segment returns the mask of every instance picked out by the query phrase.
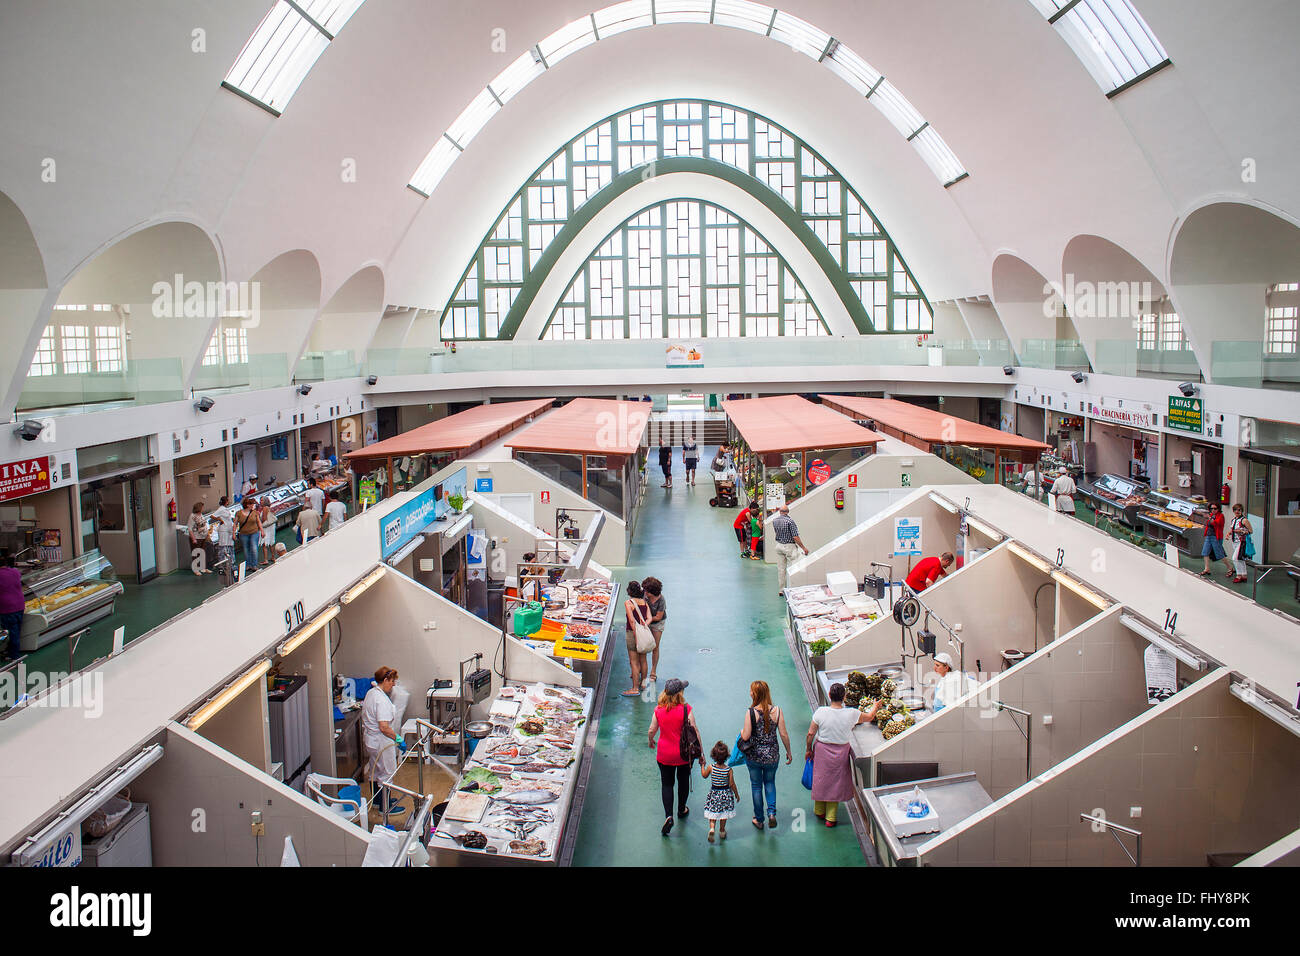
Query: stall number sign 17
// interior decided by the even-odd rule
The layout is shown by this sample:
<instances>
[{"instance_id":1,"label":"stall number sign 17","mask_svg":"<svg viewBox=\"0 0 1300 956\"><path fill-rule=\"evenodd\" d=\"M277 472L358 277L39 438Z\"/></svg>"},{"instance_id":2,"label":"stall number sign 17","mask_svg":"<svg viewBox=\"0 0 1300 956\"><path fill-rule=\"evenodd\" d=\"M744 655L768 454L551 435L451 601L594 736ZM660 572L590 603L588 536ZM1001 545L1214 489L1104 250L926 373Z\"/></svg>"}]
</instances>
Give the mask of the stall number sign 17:
<instances>
[{"instance_id":1,"label":"stall number sign 17","mask_svg":"<svg viewBox=\"0 0 1300 956\"><path fill-rule=\"evenodd\" d=\"M290 633L297 627L302 625L305 620L305 609L302 601L298 601L284 612L284 617L286 630L286 634Z\"/></svg>"}]
</instances>

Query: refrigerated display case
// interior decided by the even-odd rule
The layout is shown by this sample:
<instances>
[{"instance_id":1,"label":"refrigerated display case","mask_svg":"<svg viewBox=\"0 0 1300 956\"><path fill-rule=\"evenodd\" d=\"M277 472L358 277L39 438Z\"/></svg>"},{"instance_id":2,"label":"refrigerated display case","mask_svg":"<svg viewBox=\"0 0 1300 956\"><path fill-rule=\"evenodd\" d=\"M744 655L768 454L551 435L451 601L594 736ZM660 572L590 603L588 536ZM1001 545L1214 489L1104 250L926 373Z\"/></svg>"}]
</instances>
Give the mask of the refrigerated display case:
<instances>
[{"instance_id":1,"label":"refrigerated display case","mask_svg":"<svg viewBox=\"0 0 1300 956\"><path fill-rule=\"evenodd\" d=\"M1199 556L1204 540L1203 528L1209 517L1206 501L1186 498L1166 492L1152 491L1147 494L1146 503L1138 509L1137 517L1141 531L1152 540L1173 544L1181 552Z\"/></svg>"},{"instance_id":2,"label":"refrigerated display case","mask_svg":"<svg viewBox=\"0 0 1300 956\"><path fill-rule=\"evenodd\" d=\"M64 563L23 575L23 584L26 606L23 619L21 645L22 651L33 651L112 614L117 597L124 591L122 584L115 579L111 563L96 549Z\"/></svg>"},{"instance_id":3,"label":"refrigerated display case","mask_svg":"<svg viewBox=\"0 0 1300 956\"><path fill-rule=\"evenodd\" d=\"M1102 474L1095 482L1079 485L1079 492L1091 509L1099 514L1111 517L1131 527L1137 526L1139 510L1148 505L1150 490L1148 486L1130 479L1111 474Z\"/></svg>"}]
</instances>

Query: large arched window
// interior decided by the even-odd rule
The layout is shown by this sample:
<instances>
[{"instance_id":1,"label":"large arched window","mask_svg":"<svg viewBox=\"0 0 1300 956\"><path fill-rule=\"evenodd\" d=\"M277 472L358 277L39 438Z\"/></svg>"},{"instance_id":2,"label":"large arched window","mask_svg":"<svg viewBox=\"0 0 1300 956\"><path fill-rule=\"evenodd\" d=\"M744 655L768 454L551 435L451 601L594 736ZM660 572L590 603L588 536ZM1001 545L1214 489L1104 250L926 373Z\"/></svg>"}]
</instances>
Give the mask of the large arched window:
<instances>
[{"instance_id":1,"label":"large arched window","mask_svg":"<svg viewBox=\"0 0 1300 956\"><path fill-rule=\"evenodd\" d=\"M565 230L570 240L585 220L584 206L628 175L650 175L653 164L688 158L719 172L737 170L774 205L794 213L794 225L816 245L831 280L851 301L846 303L863 333L933 331L932 309L887 232L853 188L812 148L767 118L732 106L699 100L673 101L643 105L598 122L554 154L512 199L471 261L444 312L441 335L445 340L512 338L522 318L521 293L544 280L547 250Z\"/></svg>"},{"instance_id":2,"label":"large arched window","mask_svg":"<svg viewBox=\"0 0 1300 956\"><path fill-rule=\"evenodd\" d=\"M681 338L790 335L813 336L829 334L824 321L786 261L743 220L715 205L693 200L677 200L650 205L613 232L580 269L541 336L546 339Z\"/></svg>"}]
</instances>

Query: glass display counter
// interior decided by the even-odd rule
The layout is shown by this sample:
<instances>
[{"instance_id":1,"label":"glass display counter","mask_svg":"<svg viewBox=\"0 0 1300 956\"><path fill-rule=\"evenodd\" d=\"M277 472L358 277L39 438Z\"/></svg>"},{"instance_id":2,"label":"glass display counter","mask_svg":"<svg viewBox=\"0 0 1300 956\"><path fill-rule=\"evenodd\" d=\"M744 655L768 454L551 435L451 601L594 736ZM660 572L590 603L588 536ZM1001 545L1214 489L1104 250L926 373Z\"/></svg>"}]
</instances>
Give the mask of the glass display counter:
<instances>
[{"instance_id":1,"label":"glass display counter","mask_svg":"<svg viewBox=\"0 0 1300 956\"><path fill-rule=\"evenodd\" d=\"M1173 544L1179 551L1193 555L1199 555L1204 541L1203 527L1209 517L1207 504L1202 500L1185 498L1165 492L1151 491L1137 514L1140 528L1147 537L1156 541Z\"/></svg>"},{"instance_id":2,"label":"glass display counter","mask_svg":"<svg viewBox=\"0 0 1300 956\"><path fill-rule=\"evenodd\" d=\"M111 614L117 597L123 593L123 586L115 577L111 564L97 549L70 560L23 576L23 585L26 602L21 639L21 650L32 651L81 629Z\"/></svg>"},{"instance_id":3,"label":"glass display counter","mask_svg":"<svg viewBox=\"0 0 1300 956\"><path fill-rule=\"evenodd\" d=\"M1138 482L1112 474L1103 474L1094 482L1079 486L1079 493L1096 513L1113 518L1131 527L1136 527L1140 510L1149 504L1150 488Z\"/></svg>"}]
</instances>

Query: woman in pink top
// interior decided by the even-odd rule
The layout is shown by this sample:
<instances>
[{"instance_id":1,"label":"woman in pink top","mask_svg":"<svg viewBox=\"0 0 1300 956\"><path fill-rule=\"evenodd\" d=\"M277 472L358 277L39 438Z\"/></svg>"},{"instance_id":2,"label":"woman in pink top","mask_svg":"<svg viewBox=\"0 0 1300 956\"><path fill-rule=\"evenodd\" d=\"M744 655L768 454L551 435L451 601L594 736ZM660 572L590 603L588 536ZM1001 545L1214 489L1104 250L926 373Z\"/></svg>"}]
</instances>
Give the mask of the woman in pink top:
<instances>
[{"instance_id":1,"label":"woman in pink top","mask_svg":"<svg viewBox=\"0 0 1300 956\"><path fill-rule=\"evenodd\" d=\"M8 631L8 647L0 647L0 657L6 655L11 660L15 660L22 656L20 641L25 603L20 571L15 567L15 562L12 556L7 552L0 556L0 630Z\"/></svg>"},{"instance_id":2,"label":"woman in pink top","mask_svg":"<svg viewBox=\"0 0 1300 956\"><path fill-rule=\"evenodd\" d=\"M689 812L686 802L689 794L690 778L690 764L682 759L680 752L682 728L687 720L699 735L692 708L684 702L684 692L689 683L673 677L665 683L648 732L649 746L655 750L661 777L661 793L665 815L661 833L667 837L673 826L673 788L675 776L678 790L677 818L685 818ZM699 759L702 768L705 764L702 753ZM656 745L656 734L659 738Z\"/></svg>"}]
</instances>

